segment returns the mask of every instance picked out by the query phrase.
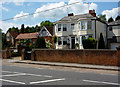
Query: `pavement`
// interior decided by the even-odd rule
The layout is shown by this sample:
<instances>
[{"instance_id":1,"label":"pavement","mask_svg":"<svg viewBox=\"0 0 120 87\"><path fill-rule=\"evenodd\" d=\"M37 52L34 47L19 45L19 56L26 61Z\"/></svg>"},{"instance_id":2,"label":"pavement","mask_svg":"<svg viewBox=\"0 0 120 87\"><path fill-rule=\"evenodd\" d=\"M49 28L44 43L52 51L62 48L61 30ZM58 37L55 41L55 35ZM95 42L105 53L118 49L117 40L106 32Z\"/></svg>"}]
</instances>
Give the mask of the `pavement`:
<instances>
[{"instance_id":1,"label":"pavement","mask_svg":"<svg viewBox=\"0 0 120 87\"><path fill-rule=\"evenodd\" d=\"M21 60L21 57L17 57L13 58L10 60L6 62L11 62L20 63L31 64L44 65L57 66L71 67L79 68L83 68L94 69L98 69L107 70L111 70L120 71L120 67L114 66L109 66L97 65L83 64L70 63L66 63L52 62L38 61L25 60Z\"/></svg>"}]
</instances>

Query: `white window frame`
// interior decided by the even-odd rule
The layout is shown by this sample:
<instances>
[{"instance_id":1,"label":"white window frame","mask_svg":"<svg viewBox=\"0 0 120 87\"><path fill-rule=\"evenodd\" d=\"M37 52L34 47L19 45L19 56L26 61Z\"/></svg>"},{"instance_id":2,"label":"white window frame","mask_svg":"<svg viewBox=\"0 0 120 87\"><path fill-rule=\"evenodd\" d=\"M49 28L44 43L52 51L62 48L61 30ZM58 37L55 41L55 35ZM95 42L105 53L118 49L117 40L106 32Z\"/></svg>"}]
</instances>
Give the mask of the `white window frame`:
<instances>
[{"instance_id":1,"label":"white window frame","mask_svg":"<svg viewBox=\"0 0 120 87\"><path fill-rule=\"evenodd\" d=\"M68 29L68 25L66 24L62 24L63 27L62 26L62 31L65 32L63 29L65 27L63 25L66 25L66 32Z\"/></svg>"},{"instance_id":2,"label":"white window frame","mask_svg":"<svg viewBox=\"0 0 120 87\"><path fill-rule=\"evenodd\" d=\"M75 23L71 23L71 31L75 31ZM72 24L74 24L74 29L72 29Z\"/></svg>"},{"instance_id":3,"label":"white window frame","mask_svg":"<svg viewBox=\"0 0 120 87\"><path fill-rule=\"evenodd\" d=\"M57 31L60 32L62 31L62 24L60 24L61 26L61 30L60 31L58 30L59 26L59 25L58 23Z\"/></svg>"},{"instance_id":4,"label":"white window frame","mask_svg":"<svg viewBox=\"0 0 120 87\"><path fill-rule=\"evenodd\" d=\"M80 25L81 27L80 26L81 29L79 30L87 30L87 21L81 21ZM85 23L85 29L82 29L82 22Z\"/></svg>"}]
</instances>

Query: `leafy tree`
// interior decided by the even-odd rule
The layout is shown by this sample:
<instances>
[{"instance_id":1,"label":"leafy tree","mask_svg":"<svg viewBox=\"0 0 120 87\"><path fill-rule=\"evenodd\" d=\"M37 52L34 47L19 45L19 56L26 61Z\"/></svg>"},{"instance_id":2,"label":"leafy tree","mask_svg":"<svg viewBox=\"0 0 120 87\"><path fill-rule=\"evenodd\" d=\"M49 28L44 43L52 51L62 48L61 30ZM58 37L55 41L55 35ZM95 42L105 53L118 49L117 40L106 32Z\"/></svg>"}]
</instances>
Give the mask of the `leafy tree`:
<instances>
[{"instance_id":1,"label":"leafy tree","mask_svg":"<svg viewBox=\"0 0 120 87\"><path fill-rule=\"evenodd\" d=\"M24 24L22 24L21 27L21 33L24 33Z\"/></svg>"},{"instance_id":2,"label":"leafy tree","mask_svg":"<svg viewBox=\"0 0 120 87\"><path fill-rule=\"evenodd\" d=\"M112 17L111 16L108 20L108 24L109 23L114 21Z\"/></svg>"},{"instance_id":3,"label":"leafy tree","mask_svg":"<svg viewBox=\"0 0 120 87\"><path fill-rule=\"evenodd\" d=\"M100 36L98 44L98 49L105 49L105 44L104 39L102 33L100 33Z\"/></svg>"},{"instance_id":4,"label":"leafy tree","mask_svg":"<svg viewBox=\"0 0 120 87\"><path fill-rule=\"evenodd\" d=\"M35 48L46 48L46 46L45 39L42 37L41 37L37 39L35 43Z\"/></svg>"},{"instance_id":5,"label":"leafy tree","mask_svg":"<svg viewBox=\"0 0 120 87\"><path fill-rule=\"evenodd\" d=\"M99 18L104 21L106 21L106 15L99 14L98 17Z\"/></svg>"},{"instance_id":6,"label":"leafy tree","mask_svg":"<svg viewBox=\"0 0 120 87\"><path fill-rule=\"evenodd\" d=\"M53 23L49 21L42 21L40 26L40 30L43 26L53 26Z\"/></svg>"},{"instance_id":7,"label":"leafy tree","mask_svg":"<svg viewBox=\"0 0 120 87\"><path fill-rule=\"evenodd\" d=\"M96 49L97 41L96 39L92 38L87 38L89 39L83 39L82 41L84 50L85 49Z\"/></svg>"},{"instance_id":8,"label":"leafy tree","mask_svg":"<svg viewBox=\"0 0 120 87\"><path fill-rule=\"evenodd\" d=\"M31 33L27 31L31 30L30 29L28 25L25 30L25 33Z\"/></svg>"},{"instance_id":9,"label":"leafy tree","mask_svg":"<svg viewBox=\"0 0 120 87\"><path fill-rule=\"evenodd\" d=\"M115 19L115 21L120 20L120 16L118 15Z\"/></svg>"}]
</instances>

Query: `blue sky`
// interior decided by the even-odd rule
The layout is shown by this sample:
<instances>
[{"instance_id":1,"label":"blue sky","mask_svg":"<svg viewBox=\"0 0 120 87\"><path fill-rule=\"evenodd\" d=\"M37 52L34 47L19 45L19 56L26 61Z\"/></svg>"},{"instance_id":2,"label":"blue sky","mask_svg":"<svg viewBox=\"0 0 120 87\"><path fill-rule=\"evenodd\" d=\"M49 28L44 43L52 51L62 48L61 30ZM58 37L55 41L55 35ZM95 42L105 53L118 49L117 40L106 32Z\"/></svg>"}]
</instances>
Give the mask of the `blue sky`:
<instances>
[{"instance_id":1,"label":"blue sky","mask_svg":"<svg viewBox=\"0 0 120 87\"><path fill-rule=\"evenodd\" d=\"M37 24L40 24L41 21L49 20L53 22L60 19L65 16L67 16L67 14L72 12L77 15L78 14L83 14L89 12L87 11L88 9L88 5L84 2L83 2L80 0L81 2L79 4L75 4L70 6L67 8L63 7L65 8L56 9L52 11L44 12L43 12L39 14L28 16L21 18L17 19L14 17L18 17L25 14L38 12L44 10L53 8L58 7L64 5L71 4L69 3L73 3L76 1L71 0L67 2L29 2L17 3L11 2L7 3L3 3L2 8L2 18L1 20L7 19L10 18L14 18L14 19L6 21L2 21L3 22L2 25L3 25L2 28L4 32L6 32L9 26L10 27L14 26L16 27L20 27L21 24L25 24L27 26L33 26ZM116 17L117 13L114 12L116 12L116 8L118 8L118 2L89 2L89 9L95 9L98 16L98 14L106 14L107 16L107 18L111 16L114 18ZM111 11L111 15L110 13ZM0 27L1 29L1 25Z\"/></svg>"}]
</instances>

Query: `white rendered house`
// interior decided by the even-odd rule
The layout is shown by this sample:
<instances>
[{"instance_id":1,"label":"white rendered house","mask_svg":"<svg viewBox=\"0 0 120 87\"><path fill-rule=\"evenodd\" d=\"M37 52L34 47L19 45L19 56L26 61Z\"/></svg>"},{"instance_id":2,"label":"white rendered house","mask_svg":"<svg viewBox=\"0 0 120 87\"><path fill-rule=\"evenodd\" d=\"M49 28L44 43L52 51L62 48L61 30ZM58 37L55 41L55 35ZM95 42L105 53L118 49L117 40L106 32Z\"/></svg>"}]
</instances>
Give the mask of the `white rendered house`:
<instances>
[{"instance_id":1,"label":"white rendered house","mask_svg":"<svg viewBox=\"0 0 120 87\"><path fill-rule=\"evenodd\" d=\"M88 14L75 15L72 13L73 14L68 14L68 16L63 18L60 20L55 22L54 27L54 34L57 36L58 40L57 38L57 43L55 45L57 50L58 49L65 49L69 48L71 49L75 49L76 42L78 45L79 43L79 47L77 48L82 49L83 49L82 40L82 39L91 37L98 40L100 35L100 33L102 33L105 40L106 42L106 31L107 25L106 23L102 21L98 18L96 16L95 10L90 10Z\"/></svg>"}]
</instances>

